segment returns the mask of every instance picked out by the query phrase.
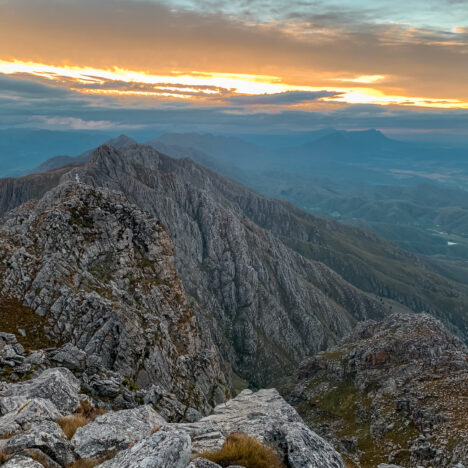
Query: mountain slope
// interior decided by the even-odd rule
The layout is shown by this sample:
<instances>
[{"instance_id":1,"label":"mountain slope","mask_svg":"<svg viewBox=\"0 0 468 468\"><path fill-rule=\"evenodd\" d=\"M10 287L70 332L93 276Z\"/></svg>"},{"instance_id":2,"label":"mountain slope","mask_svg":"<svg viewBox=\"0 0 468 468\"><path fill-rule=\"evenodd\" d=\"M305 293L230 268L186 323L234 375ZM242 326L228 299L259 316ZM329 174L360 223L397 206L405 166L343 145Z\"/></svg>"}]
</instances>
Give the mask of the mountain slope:
<instances>
[{"instance_id":1,"label":"mountain slope","mask_svg":"<svg viewBox=\"0 0 468 468\"><path fill-rule=\"evenodd\" d=\"M31 171L31 173L41 173L56 169L72 164L84 162L89 160L94 150L90 149L77 156L58 156L50 158ZM116 148L120 148L134 144L137 142L125 135L119 135L121 136L109 140L104 143Z\"/></svg>"},{"instance_id":2,"label":"mountain slope","mask_svg":"<svg viewBox=\"0 0 468 468\"><path fill-rule=\"evenodd\" d=\"M149 147L138 145L119 150L106 146L97 149L89 165L71 172L66 176L71 179L78 177L81 181L122 191L130 201L151 212L167 226L175 245L176 264L187 291L197 302L200 313L212 330L222 354L242 376L259 386L284 371L284 367L293 368L301 358L314 350L325 348L352 328L355 321L370 317L383 317L386 308L378 301L356 289L324 265L305 259L285 246L278 238L253 223L242 211L236 199L243 196L263 199L252 192L197 165L189 160L175 160L159 153Z\"/></svg>"},{"instance_id":3,"label":"mountain slope","mask_svg":"<svg viewBox=\"0 0 468 468\"><path fill-rule=\"evenodd\" d=\"M94 188L74 182L60 185L47 193L39 202L31 201L12 211L3 219L0 228L0 307L2 330L17 333L21 327L24 335L35 341L33 349L48 348L52 344L70 342L85 351L90 360L125 377L139 387L148 389L154 384L175 395L181 402L207 413L219 397L224 398L225 387L217 352L202 329L189 305L174 263L172 243L165 228L147 213L128 203L122 194ZM41 316L43 321L42 330L36 328Z\"/></svg>"},{"instance_id":4,"label":"mountain slope","mask_svg":"<svg viewBox=\"0 0 468 468\"><path fill-rule=\"evenodd\" d=\"M393 463L406 467L426 466L459 467L468 459L468 448L466 441L468 421L464 408L468 393L468 350L462 342L450 334L439 321L427 315L408 315L394 314L379 323L371 321L358 324L352 334L337 347L304 360L294 378L284 379L282 391L311 427L333 442L336 448L354 462L348 465L372 468L382 463Z\"/></svg>"},{"instance_id":5,"label":"mountain slope","mask_svg":"<svg viewBox=\"0 0 468 468\"><path fill-rule=\"evenodd\" d=\"M405 306L418 311L427 311L441 318L450 327L466 338L467 328L466 309L468 305L466 287L438 274L424 258L405 252L389 242L365 231L348 227L326 219L312 216L285 202L266 198L187 159L172 159L147 146L135 145L118 150L105 145L96 150L89 164L72 169L61 178L119 190L133 203L155 215L168 229L174 242L176 265L204 328L210 331L223 356L239 374L256 384L261 385L294 366L306 355L329 346L350 330L356 320L382 317L391 310L405 310Z\"/></svg>"}]
</instances>

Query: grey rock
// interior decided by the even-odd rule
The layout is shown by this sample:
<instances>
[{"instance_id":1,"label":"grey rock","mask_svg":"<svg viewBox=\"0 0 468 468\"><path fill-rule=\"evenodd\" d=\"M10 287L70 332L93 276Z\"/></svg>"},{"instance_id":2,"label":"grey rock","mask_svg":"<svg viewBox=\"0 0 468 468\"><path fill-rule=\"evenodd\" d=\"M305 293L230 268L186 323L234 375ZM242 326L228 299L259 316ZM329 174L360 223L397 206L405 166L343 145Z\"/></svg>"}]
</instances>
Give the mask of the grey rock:
<instances>
[{"instance_id":1,"label":"grey rock","mask_svg":"<svg viewBox=\"0 0 468 468\"><path fill-rule=\"evenodd\" d=\"M26 449L39 449L53 460L62 466L74 462L75 457L71 443L65 436L57 423L47 420L45 420L35 425L25 432L14 436L9 439L1 441L0 448L4 450L7 454L13 454L22 452Z\"/></svg>"},{"instance_id":2,"label":"grey rock","mask_svg":"<svg viewBox=\"0 0 468 468\"><path fill-rule=\"evenodd\" d=\"M181 418L190 407L206 415L215 402L213 395L226 394L226 384L217 350L211 342L202 339L201 325L189 303L174 264L172 243L166 230L157 219L128 202L122 194L74 182L62 184L46 194L41 201L28 203L8 213L1 226L0 257L0 295L15 298L33 313L44 318L44 338L51 342L68 342L66 346L47 352L52 365L62 364L70 369L84 373L90 390L99 396L112 398L114 404L123 407L135 406L136 398L132 393L140 384L146 391L156 382L165 394L173 394L177 400L184 402ZM109 376L105 370L117 373ZM16 245L17 239L21 240L21 246ZM128 388L124 390L124 377Z\"/></svg>"},{"instance_id":3,"label":"grey rock","mask_svg":"<svg viewBox=\"0 0 468 468\"><path fill-rule=\"evenodd\" d=\"M54 368L48 369L43 372L37 377L31 380L7 385L6 388L0 390L0 399L3 397L18 397L26 399L39 398L49 399L55 405L58 410L64 414L72 413L79 406L79 397L78 395L80 388L79 382L67 368Z\"/></svg>"},{"instance_id":4,"label":"grey rock","mask_svg":"<svg viewBox=\"0 0 468 468\"><path fill-rule=\"evenodd\" d=\"M187 468L221 468L220 465L219 465L204 458L198 457L194 459L193 459L191 463L189 464Z\"/></svg>"},{"instance_id":5,"label":"grey rock","mask_svg":"<svg viewBox=\"0 0 468 468\"><path fill-rule=\"evenodd\" d=\"M92 422L82 427L78 428L72 439L72 442L78 455L83 458L91 458L99 456L109 451L126 449L132 444L150 435L151 430L156 426L161 426L167 422L157 413L150 406L146 405L133 409L112 412L99 416Z\"/></svg>"},{"instance_id":6,"label":"grey rock","mask_svg":"<svg viewBox=\"0 0 468 468\"><path fill-rule=\"evenodd\" d=\"M39 398L34 398L23 403L20 408L14 410L1 417L0 418L0 436L8 434L13 434L30 429L32 425L44 420L55 420L61 416L61 414L50 400Z\"/></svg>"},{"instance_id":7,"label":"grey rock","mask_svg":"<svg viewBox=\"0 0 468 468\"><path fill-rule=\"evenodd\" d=\"M19 455L13 457L1 466L4 468L44 468L42 464L36 461L31 458L24 456Z\"/></svg>"},{"instance_id":8,"label":"grey rock","mask_svg":"<svg viewBox=\"0 0 468 468\"><path fill-rule=\"evenodd\" d=\"M9 413L17 410L28 401L28 398L23 396L14 396L12 397L0 397L0 415L4 416ZM7 388L7 385L4 387Z\"/></svg>"},{"instance_id":9,"label":"grey rock","mask_svg":"<svg viewBox=\"0 0 468 468\"><path fill-rule=\"evenodd\" d=\"M98 466L101 468L186 468L190 461L191 447L189 436L183 431L168 427L163 427L151 436L140 441L130 448L117 454L115 458Z\"/></svg>"},{"instance_id":10,"label":"grey rock","mask_svg":"<svg viewBox=\"0 0 468 468\"><path fill-rule=\"evenodd\" d=\"M87 357L86 353L70 343L66 343L65 345L58 349L52 351L48 353L48 357L51 362L56 366L60 366L65 367L73 371L85 370L86 361Z\"/></svg>"},{"instance_id":11,"label":"grey rock","mask_svg":"<svg viewBox=\"0 0 468 468\"><path fill-rule=\"evenodd\" d=\"M192 441L192 449L194 453L200 453L206 450L216 450L222 447L225 438L233 432L238 431L254 437L265 443L274 447L290 468L300 468L304 467L319 468L326 466L337 468L344 468L342 458L331 445L308 428L297 413L279 394L275 389L264 389L255 393L250 390L244 390L235 398L215 407L212 414L192 424L178 424L178 428L190 434Z\"/></svg>"}]
</instances>

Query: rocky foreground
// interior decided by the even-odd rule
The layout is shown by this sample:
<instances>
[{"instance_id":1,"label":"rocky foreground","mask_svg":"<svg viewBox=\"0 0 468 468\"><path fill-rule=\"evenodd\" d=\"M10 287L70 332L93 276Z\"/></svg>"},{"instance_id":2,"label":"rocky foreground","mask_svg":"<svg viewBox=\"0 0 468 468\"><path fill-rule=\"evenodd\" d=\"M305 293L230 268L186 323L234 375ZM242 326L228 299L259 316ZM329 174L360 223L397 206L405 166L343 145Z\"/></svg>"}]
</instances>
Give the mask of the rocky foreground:
<instances>
[{"instance_id":1,"label":"rocky foreground","mask_svg":"<svg viewBox=\"0 0 468 468\"><path fill-rule=\"evenodd\" d=\"M393 463L407 467L468 467L468 349L462 342L449 333L439 321L428 315L394 314L381 322L368 321L358 324L352 334L339 346L310 358L303 362L294 378L284 384L283 392L309 425L332 443L347 459L350 466L373 467L384 462Z\"/></svg>"},{"instance_id":2,"label":"rocky foreground","mask_svg":"<svg viewBox=\"0 0 468 468\"><path fill-rule=\"evenodd\" d=\"M307 427L294 409L286 403L274 389L253 392L245 389L238 397L216 407L211 415L190 423L170 423L150 405L142 405L129 410L110 411L97 417L67 436L62 429L64 419L77 417L77 411L90 396L81 393L81 382L65 367L48 368L26 382L2 383L0 387L0 452L5 468L28 467L100 466L104 468L185 468L220 467L215 464L201 458L196 455L207 450L213 451L221 448L227 436L237 431L250 435L275 448L285 465L292 468L313 467L340 468L344 466L340 455L325 441ZM3 334L2 357L4 363L10 345L20 351L12 336ZM89 464L74 465L79 459Z\"/></svg>"}]
</instances>

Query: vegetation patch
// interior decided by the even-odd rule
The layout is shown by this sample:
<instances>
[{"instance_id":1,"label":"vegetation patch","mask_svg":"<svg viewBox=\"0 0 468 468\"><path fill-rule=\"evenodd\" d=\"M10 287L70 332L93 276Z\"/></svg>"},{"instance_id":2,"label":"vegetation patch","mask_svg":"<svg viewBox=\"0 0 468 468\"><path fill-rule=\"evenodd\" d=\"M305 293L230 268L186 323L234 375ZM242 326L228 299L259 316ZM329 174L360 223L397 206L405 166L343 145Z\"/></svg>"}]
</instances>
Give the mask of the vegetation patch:
<instances>
[{"instance_id":1,"label":"vegetation patch","mask_svg":"<svg viewBox=\"0 0 468 468\"><path fill-rule=\"evenodd\" d=\"M79 415L73 414L57 419L57 423L61 426L62 430L70 441L78 428L87 425L90 421L84 417Z\"/></svg>"},{"instance_id":2,"label":"vegetation patch","mask_svg":"<svg viewBox=\"0 0 468 468\"><path fill-rule=\"evenodd\" d=\"M19 300L2 297L0 300L0 331L15 334L19 343L27 350L34 350L58 346L59 343L46 335L45 329L48 324L46 319L38 315L29 307L23 306ZM26 336L23 336L19 331L20 329L24 330Z\"/></svg>"},{"instance_id":3,"label":"vegetation patch","mask_svg":"<svg viewBox=\"0 0 468 468\"><path fill-rule=\"evenodd\" d=\"M74 414L59 418L56 422L61 426L62 430L70 441L78 428L86 425L93 421L98 416L106 413L105 409L96 408L87 401L86 400L81 402L79 407Z\"/></svg>"},{"instance_id":4,"label":"vegetation patch","mask_svg":"<svg viewBox=\"0 0 468 468\"><path fill-rule=\"evenodd\" d=\"M93 468L115 457L116 453L115 451L112 451L107 453L107 454L97 458L85 458L79 459L72 464L67 466L66 468Z\"/></svg>"},{"instance_id":5,"label":"vegetation patch","mask_svg":"<svg viewBox=\"0 0 468 468\"><path fill-rule=\"evenodd\" d=\"M264 445L257 439L238 432L234 432L228 436L222 448L216 452L204 452L199 454L199 456L210 460L224 468L233 465L237 465L244 466L248 468L285 468L285 466L274 449Z\"/></svg>"}]
</instances>

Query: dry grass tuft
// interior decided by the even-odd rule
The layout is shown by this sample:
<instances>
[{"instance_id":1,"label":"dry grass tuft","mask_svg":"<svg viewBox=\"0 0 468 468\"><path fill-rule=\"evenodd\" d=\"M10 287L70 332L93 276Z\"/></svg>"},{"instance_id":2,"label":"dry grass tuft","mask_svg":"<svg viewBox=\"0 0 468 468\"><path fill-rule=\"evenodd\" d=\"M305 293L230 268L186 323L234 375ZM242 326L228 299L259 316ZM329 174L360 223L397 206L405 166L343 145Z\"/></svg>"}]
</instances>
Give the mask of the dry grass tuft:
<instances>
[{"instance_id":1,"label":"dry grass tuft","mask_svg":"<svg viewBox=\"0 0 468 468\"><path fill-rule=\"evenodd\" d=\"M228 436L222 448L216 452L204 452L197 455L203 457L220 465L224 468L230 465L240 465L249 468L284 468L284 466L275 450L262 444L260 441L253 437L248 436L239 432L234 432Z\"/></svg>"},{"instance_id":2,"label":"dry grass tuft","mask_svg":"<svg viewBox=\"0 0 468 468\"><path fill-rule=\"evenodd\" d=\"M116 453L115 451L112 451L98 458L85 458L79 459L72 464L67 466L67 468L93 468L115 457Z\"/></svg>"},{"instance_id":3,"label":"dry grass tuft","mask_svg":"<svg viewBox=\"0 0 468 468\"><path fill-rule=\"evenodd\" d=\"M57 423L61 426L62 430L70 441L78 428L87 425L90 421L83 416L73 414L57 419Z\"/></svg>"},{"instance_id":4,"label":"dry grass tuft","mask_svg":"<svg viewBox=\"0 0 468 468\"><path fill-rule=\"evenodd\" d=\"M158 431L159 431L159 430L161 426L157 426L159 425L155 426L154 426L151 431L150 434L152 435Z\"/></svg>"},{"instance_id":5,"label":"dry grass tuft","mask_svg":"<svg viewBox=\"0 0 468 468\"><path fill-rule=\"evenodd\" d=\"M58 419L57 422L61 427L68 439L71 439L79 427L82 427L93 421L98 416L106 413L106 411L100 408L96 408L90 403L86 400L80 402L80 406L74 414L63 417Z\"/></svg>"},{"instance_id":6,"label":"dry grass tuft","mask_svg":"<svg viewBox=\"0 0 468 468\"><path fill-rule=\"evenodd\" d=\"M11 457L12 456L8 454L2 450L0 450L0 465L7 462Z\"/></svg>"},{"instance_id":7,"label":"dry grass tuft","mask_svg":"<svg viewBox=\"0 0 468 468\"><path fill-rule=\"evenodd\" d=\"M80 403L80 407L75 411L75 413L84 417L90 422L94 421L95 418L99 416L106 413L107 411L101 408L97 408L93 406L90 402L86 400L82 400Z\"/></svg>"}]
</instances>

